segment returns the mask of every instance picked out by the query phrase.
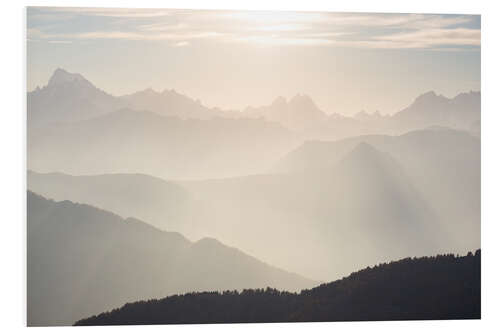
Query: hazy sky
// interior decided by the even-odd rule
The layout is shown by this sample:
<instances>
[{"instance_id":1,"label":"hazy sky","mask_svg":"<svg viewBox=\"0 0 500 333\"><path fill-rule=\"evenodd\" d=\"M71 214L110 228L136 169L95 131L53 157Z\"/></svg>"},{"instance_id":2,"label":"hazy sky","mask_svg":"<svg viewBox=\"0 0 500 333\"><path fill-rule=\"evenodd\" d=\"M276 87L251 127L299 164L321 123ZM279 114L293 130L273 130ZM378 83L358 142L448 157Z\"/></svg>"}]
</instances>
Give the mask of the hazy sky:
<instances>
[{"instance_id":1,"label":"hazy sky","mask_svg":"<svg viewBox=\"0 0 500 333\"><path fill-rule=\"evenodd\" d=\"M394 113L407 105L418 95L431 89L450 98L462 91L480 90L480 16L466 15L377 14L294 12L218 11L151 9L57 8L29 7L27 13L27 55L28 90L45 85L53 71L59 67L82 74L99 88L115 95L127 94L150 87L156 90L172 89L201 100L205 105L239 109L252 105L268 104L278 96L291 97L297 93L308 93L323 111L352 114L361 110Z\"/></svg>"}]
</instances>

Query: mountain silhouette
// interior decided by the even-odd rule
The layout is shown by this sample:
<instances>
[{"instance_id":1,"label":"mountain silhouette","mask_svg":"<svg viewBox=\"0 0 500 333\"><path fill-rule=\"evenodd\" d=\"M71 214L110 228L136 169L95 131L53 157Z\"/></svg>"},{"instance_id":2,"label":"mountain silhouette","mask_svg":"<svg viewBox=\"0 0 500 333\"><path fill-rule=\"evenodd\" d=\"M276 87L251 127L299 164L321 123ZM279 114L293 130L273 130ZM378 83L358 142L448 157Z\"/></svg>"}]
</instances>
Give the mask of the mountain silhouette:
<instances>
[{"instance_id":1,"label":"mountain silhouette","mask_svg":"<svg viewBox=\"0 0 500 333\"><path fill-rule=\"evenodd\" d=\"M288 101L282 97L275 99L272 104L256 108L248 107L243 113L244 116L255 117L262 117L270 121L273 121L279 123L292 130L301 132L308 129L318 123L326 119L326 114L318 108L310 97L306 95L297 94Z\"/></svg>"},{"instance_id":2,"label":"mountain silhouette","mask_svg":"<svg viewBox=\"0 0 500 333\"><path fill-rule=\"evenodd\" d=\"M447 234L432 224L436 218L435 213L399 162L390 155L366 143L360 143L343 155L337 163L323 169L282 175L272 174L197 181L168 181L144 175L124 174L120 175L74 176L51 174L28 173L28 188L56 200L68 199L97 206L125 216L136 216L162 229L179 231L192 239L210 235L235 246L286 269L322 280L331 279L359 268L371 262L394 259L393 254L428 254L426 247L434 252L454 245L446 240ZM345 261L339 257L347 251L351 252L351 261ZM320 263L328 260L336 264L326 268ZM308 260L310 253L322 259L317 261Z\"/></svg>"},{"instance_id":3,"label":"mountain silhouette","mask_svg":"<svg viewBox=\"0 0 500 333\"><path fill-rule=\"evenodd\" d=\"M77 122L54 125L28 131L28 168L36 171L45 172L58 171L71 174L137 173L149 174L163 178L215 178L258 173L265 170L283 154L298 143L298 138L291 132L278 124L259 119L238 119L216 118L204 120L162 116L152 112L122 109L94 118Z\"/></svg>"},{"instance_id":4,"label":"mountain silhouette","mask_svg":"<svg viewBox=\"0 0 500 333\"><path fill-rule=\"evenodd\" d=\"M332 279L374 261L391 260L394 253L405 254L417 253L428 254L450 245L446 240L446 234L433 225L435 213L400 164L387 154L363 144L345 155L341 161L332 167L300 173L259 175L217 180L178 182L180 186L184 187L199 204L197 210L201 217L192 216L197 230L214 233L218 239L230 240L245 250L282 267L322 280ZM350 253L350 261L342 259L341 253ZM313 253L318 260L313 261L306 259ZM326 267L320 263L325 261L335 263ZM276 249L277 242L283 246ZM259 231L265 229L265 234Z\"/></svg>"},{"instance_id":5,"label":"mountain silhouette","mask_svg":"<svg viewBox=\"0 0 500 333\"><path fill-rule=\"evenodd\" d=\"M280 164L279 174L267 174L215 180L185 181L167 181L150 176L129 174L92 176L69 176L58 174L28 173L28 188L48 197L58 200L68 199L107 209L125 217L135 216L163 230L176 230L193 239L209 235L286 269L320 280L333 279L373 262L392 260L397 248L404 255L424 255L452 250L459 253L479 245L480 188L479 173L479 140L465 132L434 128L410 133L400 136L361 136L335 142L309 142L287 155ZM340 255L347 251L351 251L352 261L344 261ZM320 264L322 260L336 263L327 268ZM310 253L322 259L317 261L307 260ZM359 243L353 243L347 235L351 235Z\"/></svg>"},{"instance_id":6,"label":"mountain silhouette","mask_svg":"<svg viewBox=\"0 0 500 333\"><path fill-rule=\"evenodd\" d=\"M313 172L330 168L336 165L342 158L346 154L360 143L365 142L382 151L388 152L401 164L412 183L433 209L451 242L455 244L452 249L458 253L468 248L478 247L480 243L480 231L478 227L480 219L480 139L464 131L453 130L448 128L433 127L422 130L414 131L398 136L376 135L354 137L333 142L321 141L309 141L287 155L274 167L273 172L298 173Z\"/></svg>"},{"instance_id":7,"label":"mountain silhouette","mask_svg":"<svg viewBox=\"0 0 500 333\"><path fill-rule=\"evenodd\" d=\"M123 217L133 216L149 223L162 230L184 232L187 214L189 210L197 208L190 195L184 188L174 182L142 174L111 174L88 176L73 176L61 173L40 174L32 171L28 171L27 185L29 190L57 201L69 200L75 202L83 203L113 212Z\"/></svg>"},{"instance_id":8,"label":"mountain silhouette","mask_svg":"<svg viewBox=\"0 0 500 333\"><path fill-rule=\"evenodd\" d=\"M184 119L210 119L216 117L222 117L232 112L230 111L224 111L215 108L211 109L201 104L201 102L190 98L173 90L164 90L161 92L157 92L150 88L132 94L121 96L120 99L126 103L128 107L137 110L146 110L154 112L164 116L175 116Z\"/></svg>"},{"instance_id":9,"label":"mountain silhouette","mask_svg":"<svg viewBox=\"0 0 500 333\"><path fill-rule=\"evenodd\" d=\"M470 132L480 137L480 122L481 96L480 92L473 91L459 94L451 99L430 91L419 96L407 107L391 115L382 115L378 110L370 114L363 110L351 117L336 113L330 113L326 118L310 123L302 134L305 139L312 140L336 140L349 137L374 134L401 135L407 132L435 126L446 127Z\"/></svg>"},{"instance_id":10,"label":"mountain silhouette","mask_svg":"<svg viewBox=\"0 0 500 333\"><path fill-rule=\"evenodd\" d=\"M93 85L80 74L76 73L70 73L61 68L57 68L49 80L47 87L51 87L68 84L69 83L75 84L79 84L82 86L92 87Z\"/></svg>"},{"instance_id":11,"label":"mountain silhouette","mask_svg":"<svg viewBox=\"0 0 500 333\"><path fill-rule=\"evenodd\" d=\"M432 91L419 95L412 104L391 116L381 116L379 112L370 113L362 112L352 117L330 112L326 113L318 108L310 96L297 94L288 101L282 97L276 98L270 105L258 107L249 107L242 111L208 108L199 101L172 90L155 91L150 88L123 96L112 96L97 88L80 74L70 73L58 67L45 87L36 89L28 93L28 125L33 128L55 123L77 121L99 116L124 108L140 111L151 111L163 116L174 116L183 119L204 119L223 118L232 119L261 118L277 123L290 130L297 132L306 139L318 139L329 140L368 134L398 134L431 126L443 126L470 131L476 135L480 135L480 92L461 93L453 98L447 98Z\"/></svg>"},{"instance_id":12,"label":"mountain silhouette","mask_svg":"<svg viewBox=\"0 0 500 333\"><path fill-rule=\"evenodd\" d=\"M97 88L80 73L71 73L61 68L57 68L49 79L48 84L42 88L38 88L28 93L28 105L29 125L37 127L55 123L77 121L103 115L123 108L127 108L140 111L146 110L165 116L175 116L185 119L209 119L215 117L222 117L235 118L238 112L225 111L215 108L209 108L202 105L200 101L196 100L172 90L165 90L161 92L157 92L150 88L130 94L119 96L113 96Z\"/></svg>"},{"instance_id":13,"label":"mountain silhouette","mask_svg":"<svg viewBox=\"0 0 500 333\"><path fill-rule=\"evenodd\" d=\"M470 130L472 125L480 119L481 100L481 96L480 92L472 91L468 93L461 93L453 98L447 98L441 95L437 95L433 90L418 96L411 105L397 113L390 119L390 127L396 128L400 131L405 131L423 128L436 125L454 128L455 129Z\"/></svg>"},{"instance_id":14,"label":"mountain silhouette","mask_svg":"<svg viewBox=\"0 0 500 333\"><path fill-rule=\"evenodd\" d=\"M28 128L35 128L58 122L70 122L87 119L108 113L124 106L124 103L115 97L97 88L80 74L70 73L58 67L49 80L47 85L28 93L27 98L27 104Z\"/></svg>"},{"instance_id":15,"label":"mountain silhouette","mask_svg":"<svg viewBox=\"0 0 500 333\"><path fill-rule=\"evenodd\" d=\"M163 324L228 323L299 322L342 321L411 320L481 319L481 260L480 249L474 255L470 251L467 256L441 255L433 257L409 258L365 268L346 277L297 294L270 289L245 290L241 292L236 291L192 293L159 299L144 300L126 304L119 308L77 321L75 325L89 326L94 325L140 325Z\"/></svg>"},{"instance_id":16,"label":"mountain silhouette","mask_svg":"<svg viewBox=\"0 0 500 333\"><path fill-rule=\"evenodd\" d=\"M288 290L299 290L303 288L313 286L315 282L270 266L234 248L230 248L213 239L204 239L193 243L177 232L164 232L134 218L124 219L112 213L89 206L65 201L55 202L28 191L28 221L27 225L28 253L27 259L28 281L28 326L67 325L79 319L134 300L164 296L192 291L273 287Z\"/></svg>"}]
</instances>

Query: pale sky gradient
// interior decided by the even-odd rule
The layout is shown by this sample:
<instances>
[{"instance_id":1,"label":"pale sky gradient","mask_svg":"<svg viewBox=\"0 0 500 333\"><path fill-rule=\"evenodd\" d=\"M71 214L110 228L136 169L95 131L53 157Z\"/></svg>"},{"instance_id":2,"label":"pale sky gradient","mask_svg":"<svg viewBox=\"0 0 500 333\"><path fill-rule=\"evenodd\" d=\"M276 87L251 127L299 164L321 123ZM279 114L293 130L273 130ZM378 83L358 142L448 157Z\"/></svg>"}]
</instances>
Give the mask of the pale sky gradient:
<instances>
[{"instance_id":1,"label":"pale sky gradient","mask_svg":"<svg viewBox=\"0 0 500 333\"><path fill-rule=\"evenodd\" d=\"M27 13L27 54L28 90L45 85L53 71L59 67L82 74L99 88L115 95L127 94L150 87L156 90L172 89L202 101L205 105L234 109L269 104L278 96L291 97L297 93L306 93L327 113L353 114L361 110L394 113L407 105L418 95L431 89L450 98L461 92L480 89L480 15L369 14L348 13L170 10L166 9L126 9L29 7Z\"/></svg>"}]
</instances>

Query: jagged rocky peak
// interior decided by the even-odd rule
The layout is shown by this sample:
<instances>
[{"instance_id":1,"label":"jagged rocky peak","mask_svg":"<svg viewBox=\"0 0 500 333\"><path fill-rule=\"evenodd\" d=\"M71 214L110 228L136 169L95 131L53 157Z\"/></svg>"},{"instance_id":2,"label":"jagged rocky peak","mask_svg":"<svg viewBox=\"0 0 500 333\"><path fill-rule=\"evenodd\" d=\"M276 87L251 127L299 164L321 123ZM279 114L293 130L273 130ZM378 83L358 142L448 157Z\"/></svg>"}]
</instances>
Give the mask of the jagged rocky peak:
<instances>
[{"instance_id":1,"label":"jagged rocky peak","mask_svg":"<svg viewBox=\"0 0 500 333\"><path fill-rule=\"evenodd\" d=\"M429 91L423 94L422 94L416 98L413 104L420 105L424 105L437 102L447 102L448 100L445 96L441 95L437 95L434 91Z\"/></svg>"},{"instance_id":2,"label":"jagged rocky peak","mask_svg":"<svg viewBox=\"0 0 500 333\"><path fill-rule=\"evenodd\" d=\"M57 68L54 72L50 79L48 83L48 86L55 86L71 82L84 82L88 83L88 82L81 74L75 73L70 73L65 70L61 68Z\"/></svg>"}]
</instances>

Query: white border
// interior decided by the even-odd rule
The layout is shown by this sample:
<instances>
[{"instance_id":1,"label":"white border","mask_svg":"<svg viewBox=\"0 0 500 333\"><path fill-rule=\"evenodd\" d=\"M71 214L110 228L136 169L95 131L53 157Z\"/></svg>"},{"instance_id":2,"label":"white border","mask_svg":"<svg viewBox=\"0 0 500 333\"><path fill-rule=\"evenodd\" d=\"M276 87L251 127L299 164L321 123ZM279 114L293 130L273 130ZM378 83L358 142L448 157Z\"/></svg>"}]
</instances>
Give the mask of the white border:
<instances>
[{"instance_id":1,"label":"white border","mask_svg":"<svg viewBox=\"0 0 500 333\"><path fill-rule=\"evenodd\" d=\"M2 119L0 123L1 167L0 197L1 209L1 266L0 327L8 332L25 329L25 259L26 255L25 232L25 179L26 173L25 136L25 13L24 6L71 6L165 8L283 10L383 12L448 13L482 14L482 221L483 295L482 321L442 321L288 324L202 325L187 325L143 327L107 327L107 331L128 331L133 330L185 332L195 330L202 330L210 332L231 332L235 330L252 333L256 330L298 332L305 330L324 331L336 330L354 332L404 332L440 331L469 332L479 330L489 331L495 329L500 293L499 259L500 217L498 213L500 158L498 153L500 116L499 99L499 37L500 27L499 6L495 1L429 0L410 1L368 0L330 1L309 0L305 1L290 0L286 1L254 0L249 1L197 0L156 1L150 0L133 1L127 0L114 1L103 0L68 1L23 1L3 3L1 25L1 92ZM41 328L42 331L67 330L72 328ZM76 328L82 330L101 331L105 328Z\"/></svg>"}]
</instances>

